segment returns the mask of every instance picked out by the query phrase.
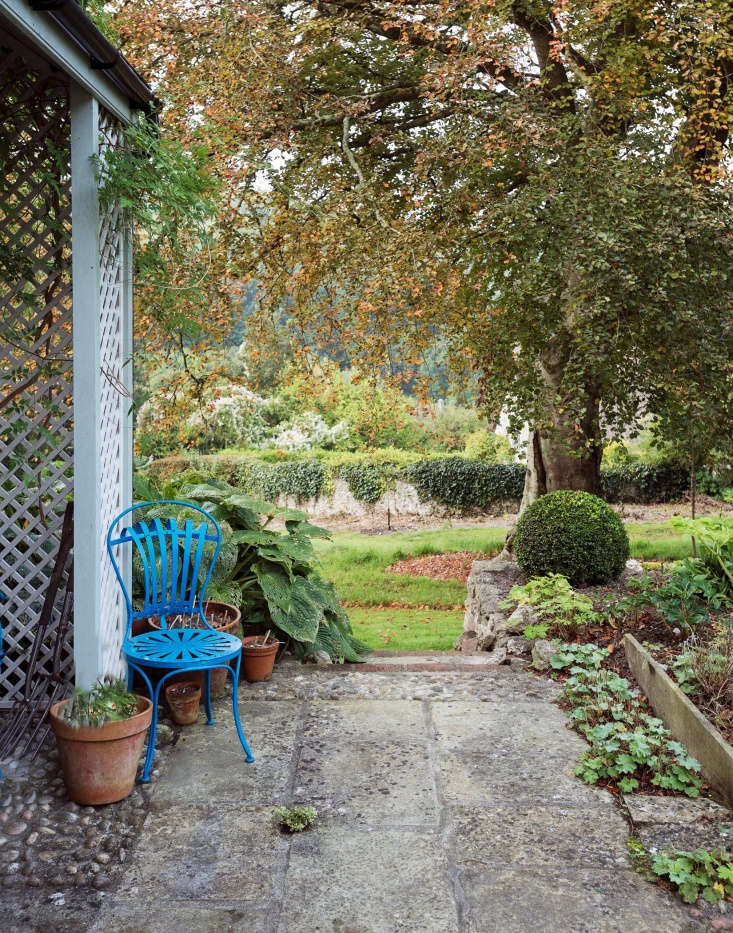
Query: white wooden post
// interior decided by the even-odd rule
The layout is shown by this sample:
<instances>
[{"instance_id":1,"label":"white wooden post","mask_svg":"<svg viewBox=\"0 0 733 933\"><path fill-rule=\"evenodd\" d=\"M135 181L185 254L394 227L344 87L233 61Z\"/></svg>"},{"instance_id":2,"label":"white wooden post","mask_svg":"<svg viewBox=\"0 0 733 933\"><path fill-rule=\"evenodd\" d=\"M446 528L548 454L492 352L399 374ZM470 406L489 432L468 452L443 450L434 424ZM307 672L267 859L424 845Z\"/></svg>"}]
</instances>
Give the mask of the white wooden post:
<instances>
[{"instance_id":1,"label":"white wooden post","mask_svg":"<svg viewBox=\"0 0 733 933\"><path fill-rule=\"evenodd\" d=\"M132 504L133 454L133 427L132 404L134 367L133 357L133 255L132 234L130 229L126 229L123 234L122 279L123 298L122 313L122 357L123 361L121 381L130 398L124 400L125 408L121 449L122 462L121 469L121 510ZM124 554L124 559L121 569L128 591L132 592L132 550L127 548Z\"/></svg>"},{"instance_id":2,"label":"white wooden post","mask_svg":"<svg viewBox=\"0 0 733 933\"><path fill-rule=\"evenodd\" d=\"M75 506L74 563L74 655L77 687L88 688L102 675L101 602L101 520L99 494L100 484L100 307L99 202L93 157L97 155L99 146L99 111L97 101L86 91L72 83L71 92L72 241L74 449L74 498Z\"/></svg>"}]
</instances>

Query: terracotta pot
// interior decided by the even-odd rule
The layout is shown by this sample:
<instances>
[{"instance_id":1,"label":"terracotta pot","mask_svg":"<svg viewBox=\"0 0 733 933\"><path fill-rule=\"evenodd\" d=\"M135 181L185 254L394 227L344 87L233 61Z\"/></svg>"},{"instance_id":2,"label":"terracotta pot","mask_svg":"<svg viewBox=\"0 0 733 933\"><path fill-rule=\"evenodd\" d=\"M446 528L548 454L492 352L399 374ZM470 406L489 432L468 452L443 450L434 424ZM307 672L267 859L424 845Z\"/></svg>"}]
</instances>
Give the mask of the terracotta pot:
<instances>
[{"instance_id":1,"label":"terracotta pot","mask_svg":"<svg viewBox=\"0 0 733 933\"><path fill-rule=\"evenodd\" d=\"M241 612L235 605L213 600L208 600L203 603L206 617L214 630L237 635L241 622ZM211 672L211 699L217 699L224 695L227 681L229 677L226 671L219 669ZM176 683L187 682L194 682L200 685L203 691L204 681L203 671L191 671L176 676L171 680ZM155 616L149 620L151 628L155 630L160 629L159 617ZM197 617L187 617L195 621ZM182 626L176 625L176 629Z\"/></svg>"},{"instance_id":2,"label":"terracotta pot","mask_svg":"<svg viewBox=\"0 0 733 933\"><path fill-rule=\"evenodd\" d=\"M179 725L190 725L197 722L202 689L200 685L192 680L168 683L165 689L166 698L173 721Z\"/></svg>"},{"instance_id":3,"label":"terracotta pot","mask_svg":"<svg viewBox=\"0 0 733 933\"><path fill-rule=\"evenodd\" d=\"M235 605L207 599L203 604L206 617L210 625L217 631L232 634L237 634L241 621L241 612ZM176 628L201 627L196 624L190 624L198 622L198 616L194 615L185 617L181 622L177 622L174 626L168 626ZM152 630L160 630L160 620L158 616L152 616L148 621Z\"/></svg>"},{"instance_id":4,"label":"terracotta pot","mask_svg":"<svg viewBox=\"0 0 733 933\"><path fill-rule=\"evenodd\" d=\"M50 712L50 721L55 736L67 791L71 800L82 805L97 805L110 803L126 798L132 791L146 733L152 718L152 702L144 697L138 697L138 713L127 720L110 722L98 727L73 727L59 718L58 711L72 699L66 699L52 705Z\"/></svg>"},{"instance_id":5,"label":"terracotta pot","mask_svg":"<svg viewBox=\"0 0 733 933\"><path fill-rule=\"evenodd\" d=\"M271 679L276 655L280 645L280 641L268 641L266 645L261 644L263 636L247 636L242 639L242 674L248 682L259 682Z\"/></svg>"}]
</instances>

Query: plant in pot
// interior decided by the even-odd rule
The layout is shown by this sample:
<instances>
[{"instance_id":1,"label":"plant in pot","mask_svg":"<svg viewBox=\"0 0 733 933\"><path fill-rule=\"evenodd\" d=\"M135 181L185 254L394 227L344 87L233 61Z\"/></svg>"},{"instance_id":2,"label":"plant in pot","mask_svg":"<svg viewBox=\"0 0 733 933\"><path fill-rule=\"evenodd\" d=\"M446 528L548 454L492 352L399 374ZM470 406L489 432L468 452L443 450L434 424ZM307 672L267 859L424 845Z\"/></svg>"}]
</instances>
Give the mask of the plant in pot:
<instances>
[{"instance_id":1,"label":"plant in pot","mask_svg":"<svg viewBox=\"0 0 733 933\"><path fill-rule=\"evenodd\" d=\"M223 543L208 591L221 600L225 592L231 594L230 601L242 607L242 621L245 637L258 634L253 626L263 626L260 631L271 629L302 660L323 650L335 663L364 661L370 650L354 636L346 613L332 584L320 577L312 538L329 538L328 532L310 523L304 513L250 498L223 481L213 480L199 484L183 483L175 494L201 505L213 514L222 527ZM274 520L284 524L284 532L270 528Z\"/></svg>"},{"instance_id":2,"label":"plant in pot","mask_svg":"<svg viewBox=\"0 0 733 933\"><path fill-rule=\"evenodd\" d=\"M228 634L239 635L241 623L241 613L237 606L220 600L208 599L203 602L204 613L208 622L215 630ZM217 699L224 695L228 676L227 672L222 669L213 669L211 673L211 681L210 692L211 699ZM169 629L200 627L201 623L197 615L188 615L178 614L167 618L166 622ZM193 671L172 679L176 681L186 680L193 681L203 688L204 682L204 675L202 671ZM160 629L160 620L156 615L147 620L151 629Z\"/></svg>"},{"instance_id":3,"label":"plant in pot","mask_svg":"<svg viewBox=\"0 0 733 933\"><path fill-rule=\"evenodd\" d=\"M179 725L190 725L197 722L202 690L201 683L190 679L168 683L165 687L165 696L173 721Z\"/></svg>"},{"instance_id":4,"label":"plant in pot","mask_svg":"<svg viewBox=\"0 0 733 933\"><path fill-rule=\"evenodd\" d=\"M77 690L72 697L55 703L50 709L50 720L55 737L67 791L72 801L84 805L100 805L117 801L131 794L146 734L152 718L152 704L150 700L127 691L122 680L95 684L89 691Z\"/></svg>"},{"instance_id":5,"label":"plant in pot","mask_svg":"<svg viewBox=\"0 0 733 933\"><path fill-rule=\"evenodd\" d=\"M277 652L280 645L280 641L270 636L270 630L263 636L258 635L242 637L242 674L249 683L265 681L271 678Z\"/></svg>"},{"instance_id":6,"label":"plant in pot","mask_svg":"<svg viewBox=\"0 0 733 933\"><path fill-rule=\"evenodd\" d=\"M189 472L168 482L159 492L164 499L190 500L210 512L221 526L222 544L207 590L208 598L241 606L244 637L262 634L269 629L302 660L325 651L334 663L364 661L370 650L354 636L346 613L332 584L320 577L312 538L329 538L328 532L310 523L304 513L251 498L225 482ZM133 555L133 596L139 599L144 591L143 566L137 566ZM157 517L151 510L147 517L166 519L171 506L165 506ZM275 530L271 526L275 520L283 524L285 530ZM200 574L208 573L208 562L203 559Z\"/></svg>"}]
</instances>

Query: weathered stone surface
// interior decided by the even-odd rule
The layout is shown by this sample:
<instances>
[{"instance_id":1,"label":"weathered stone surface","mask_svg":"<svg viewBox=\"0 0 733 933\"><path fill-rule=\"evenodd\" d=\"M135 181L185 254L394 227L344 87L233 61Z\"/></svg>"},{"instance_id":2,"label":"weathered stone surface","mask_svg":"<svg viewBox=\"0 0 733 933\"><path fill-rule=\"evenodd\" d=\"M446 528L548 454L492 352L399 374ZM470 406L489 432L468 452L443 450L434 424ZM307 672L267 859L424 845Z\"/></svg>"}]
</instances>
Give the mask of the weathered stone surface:
<instances>
[{"instance_id":1,"label":"weathered stone surface","mask_svg":"<svg viewBox=\"0 0 733 933\"><path fill-rule=\"evenodd\" d=\"M357 831L350 827L337 827L294 838L285 890L285 903L294 907L285 911L277 933L327 933L380 933L390 931L410 933L445 933L458 930L457 915L446 856L438 833L401 832L384 829L371 832Z\"/></svg>"},{"instance_id":2,"label":"weathered stone surface","mask_svg":"<svg viewBox=\"0 0 733 933\"><path fill-rule=\"evenodd\" d=\"M494 867L489 870L480 861L461 868L460 878L467 902L464 929L473 933L585 933L689 933L704 929L695 923L673 897L624 867L609 869L575 869L560 865L520 868Z\"/></svg>"},{"instance_id":3,"label":"weathered stone surface","mask_svg":"<svg viewBox=\"0 0 733 933\"><path fill-rule=\"evenodd\" d=\"M625 567L620 576L619 579L624 582L643 576L644 572L642 564L637 559L629 559L626 563Z\"/></svg>"},{"instance_id":4,"label":"weathered stone surface","mask_svg":"<svg viewBox=\"0 0 733 933\"><path fill-rule=\"evenodd\" d=\"M733 846L733 823L688 823L649 824L641 826L637 831L638 835L646 849L652 852L656 852L668 847L686 851L702 848L712 851L722 849L730 850Z\"/></svg>"},{"instance_id":5,"label":"weathered stone surface","mask_svg":"<svg viewBox=\"0 0 733 933\"><path fill-rule=\"evenodd\" d=\"M476 635L478 650L483 651L490 651L495 645L499 644L501 639L506 639L505 616L500 612L491 612L476 619L474 631Z\"/></svg>"},{"instance_id":6,"label":"weathered stone surface","mask_svg":"<svg viewBox=\"0 0 733 933\"><path fill-rule=\"evenodd\" d=\"M241 721L256 761L248 764L237 736L230 705L221 705L215 712L216 726L207 726L202 716L198 723L183 730L164 780L157 782L152 807L160 813L181 802L180 787L187 787L187 800L193 804L207 804L216 799L222 806L246 801L248 805L270 803L273 794L284 793L287 772L291 755L299 708L296 703L283 702L278 704L260 703L242 704Z\"/></svg>"},{"instance_id":7,"label":"weathered stone surface","mask_svg":"<svg viewBox=\"0 0 733 933\"><path fill-rule=\"evenodd\" d=\"M557 649L550 640L537 639L533 644L532 649L532 663L536 670L544 670L549 669L551 658L557 653Z\"/></svg>"},{"instance_id":8,"label":"weathered stone surface","mask_svg":"<svg viewBox=\"0 0 733 933\"><path fill-rule=\"evenodd\" d=\"M625 795L624 802L634 825L674 823L694 823L704 819L711 821L733 822L733 812L710 799L702 798L694 799L684 796L658 796L639 794Z\"/></svg>"},{"instance_id":9,"label":"weathered stone surface","mask_svg":"<svg viewBox=\"0 0 733 933\"><path fill-rule=\"evenodd\" d=\"M342 703L313 703L306 716L294 788L296 801L314 805L322 815L358 823L396 822L401 825L439 826L439 811L428 761L427 727L422 706L412 703L362 700Z\"/></svg>"},{"instance_id":10,"label":"weathered stone surface","mask_svg":"<svg viewBox=\"0 0 733 933\"><path fill-rule=\"evenodd\" d=\"M117 893L144 904L153 904L163 892L166 899L181 903L195 901L204 904L220 901L265 902L272 894L279 857L287 848L287 840L276 832L274 814L272 808L248 807L243 796L239 807L223 806L214 801L207 806L180 804L149 816L142 839L126 869Z\"/></svg>"},{"instance_id":11,"label":"weathered stone surface","mask_svg":"<svg viewBox=\"0 0 733 933\"><path fill-rule=\"evenodd\" d=\"M532 641L520 636L512 636L507 639L507 653L516 657L528 658L531 657L532 647Z\"/></svg>"},{"instance_id":12,"label":"weathered stone surface","mask_svg":"<svg viewBox=\"0 0 733 933\"><path fill-rule=\"evenodd\" d=\"M263 933L267 928L267 915L265 910L254 910L248 905L236 908L210 907L197 903L185 905L167 903L163 909L154 911L123 899L106 906L104 915L90 929L88 933L176 933L195 930L199 933Z\"/></svg>"},{"instance_id":13,"label":"weathered stone surface","mask_svg":"<svg viewBox=\"0 0 733 933\"><path fill-rule=\"evenodd\" d=\"M525 605L519 605L508 617L505 625L506 631L512 634L521 634L527 625L533 625L537 623L537 617L535 612L531 606Z\"/></svg>"},{"instance_id":14,"label":"weathered stone surface","mask_svg":"<svg viewBox=\"0 0 733 933\"><path fill-rule=\"evenodd\" d=\"M467 582L467 595L464 619L464 635L458 639L462 648L464 641L472 643L475 637L477 650L489 651L496 647L503 647L507 637L507 623L506 614L500 605L513 585L525 579L515 563L498 558L487 561L474 561Z\"/></svg>"},{"instance_id":15,"label":"weathered stone surface","mask_svg":"<svg viewBox=\"0 0 733 933\"><path fill-rule=\"evenodd\" d=\"M529 793L539 808L556 804L566 806L592 806L603 797L602 791L582 785L572 774L579 756L587 746L577 734L566 729L564 715L560 709L548 703L537 704L521 700L509 703L486 702L477 710L475 705L464 700L436 705L432 710L440 767L440 779L444 799L451 805L491 807L499 799L524 800ZM517 720L522 722L521 730L514 727Z\"/></svg>"},{"instance_id":16,"label":"weathered stone surface","mask_svg":"<svg viewBox=\"0 0 733 933\"><path fill-rule=\"evenodd\" d=\"M625 800L634 829L648 851L656 852L666 847L688 850L699 848L716 849L730 849L733 845L733 812L708 799L691 799L683 796L675 797L629 795Z\"/></svg>"}]
</instances>

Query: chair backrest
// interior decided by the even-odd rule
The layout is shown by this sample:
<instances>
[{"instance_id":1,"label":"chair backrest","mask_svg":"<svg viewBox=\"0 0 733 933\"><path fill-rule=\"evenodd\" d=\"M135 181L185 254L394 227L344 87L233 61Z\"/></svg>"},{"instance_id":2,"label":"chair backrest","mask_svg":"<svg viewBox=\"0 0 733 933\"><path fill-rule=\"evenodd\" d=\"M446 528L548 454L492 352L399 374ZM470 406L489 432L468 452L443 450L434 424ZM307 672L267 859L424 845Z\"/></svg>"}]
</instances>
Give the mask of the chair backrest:
<instances>
[{"instance_id":1,"label":"chair backrest","mask_svg":"<svg viewBox=\"0 0 733 933\"><path fill-rule=\"evenodd\" d=\"M112 521L107 536L107 549L116 575L124 595L128 617L126 637L130 636L133 620L158 615L162 629L168 628L167 618L176 615L199 615L205 626L211 628L202 609L205 594L221 545L221 530L213 516L201 507L181 500L160 500L136 504L123 511ZM141 608L134 610L132 597L123 578L118 559L125 547L134 548L142 568L144 591ZM168 506L172 513L184 509L199 513L206 520L197 525L191 517L180 521L175 514L165 515ZM129 524L123 521L127 515ZM202 566L206 569L202 578Z\"/></svg>"}]
</instances>

